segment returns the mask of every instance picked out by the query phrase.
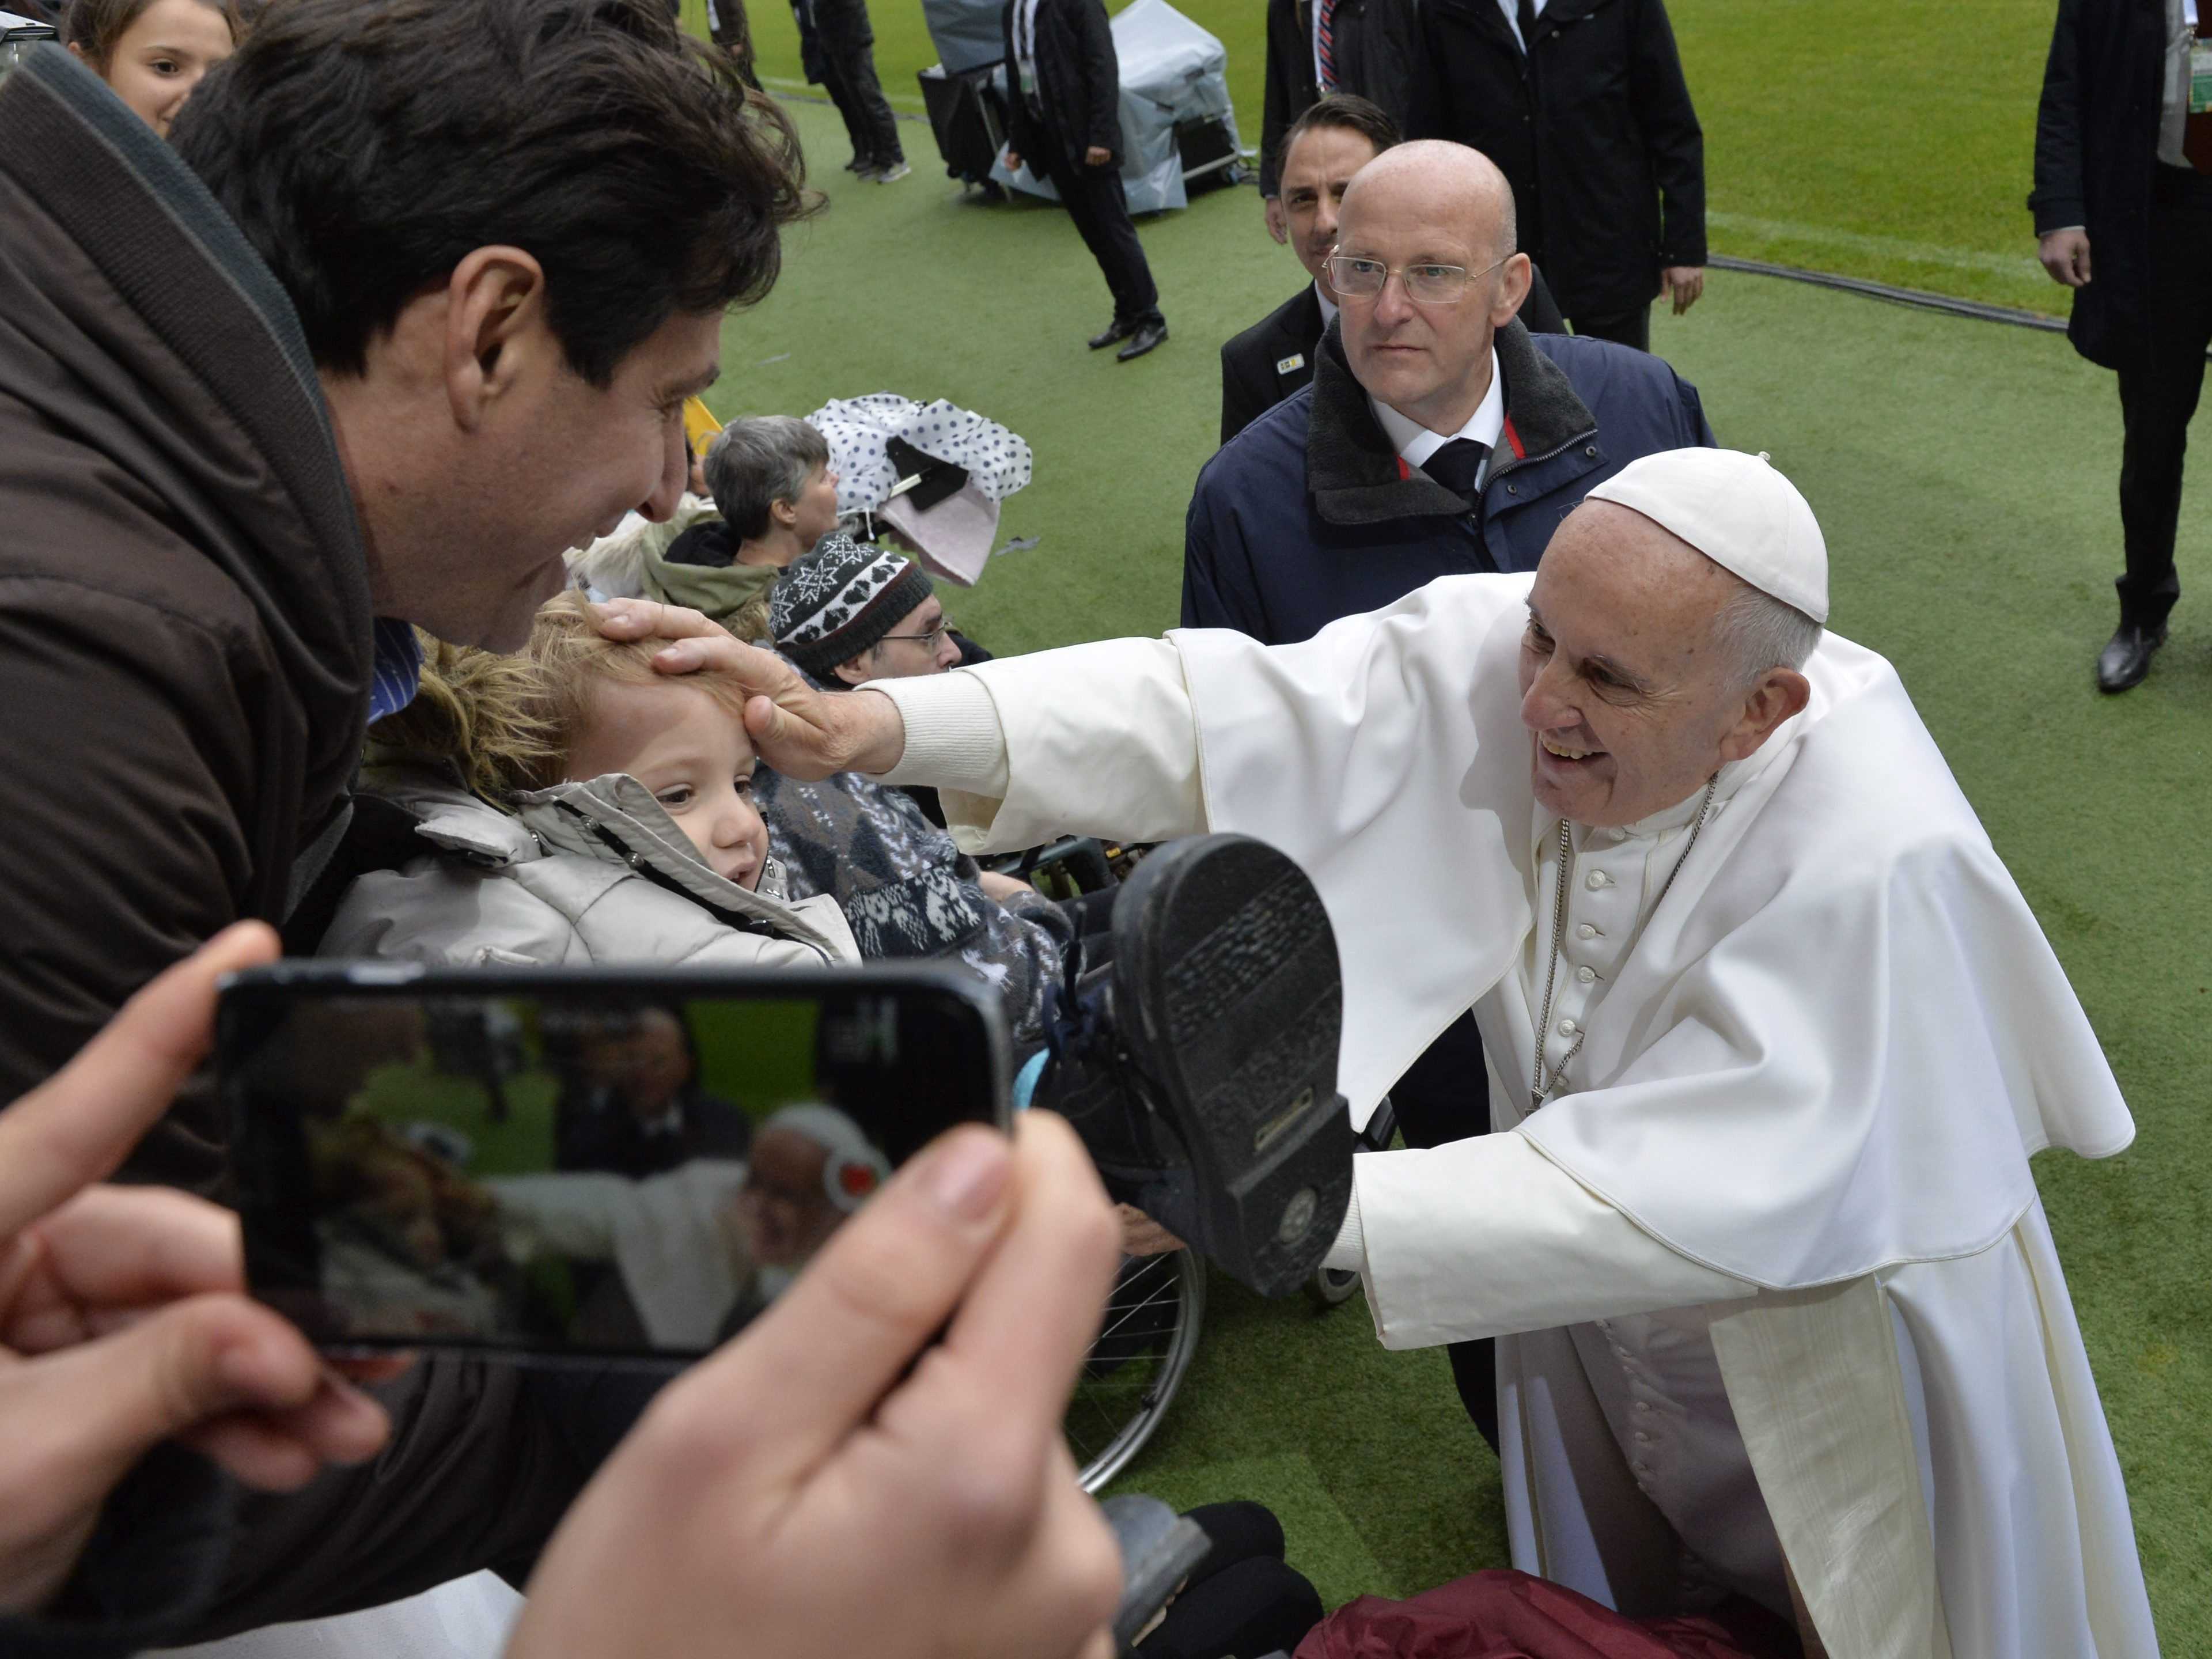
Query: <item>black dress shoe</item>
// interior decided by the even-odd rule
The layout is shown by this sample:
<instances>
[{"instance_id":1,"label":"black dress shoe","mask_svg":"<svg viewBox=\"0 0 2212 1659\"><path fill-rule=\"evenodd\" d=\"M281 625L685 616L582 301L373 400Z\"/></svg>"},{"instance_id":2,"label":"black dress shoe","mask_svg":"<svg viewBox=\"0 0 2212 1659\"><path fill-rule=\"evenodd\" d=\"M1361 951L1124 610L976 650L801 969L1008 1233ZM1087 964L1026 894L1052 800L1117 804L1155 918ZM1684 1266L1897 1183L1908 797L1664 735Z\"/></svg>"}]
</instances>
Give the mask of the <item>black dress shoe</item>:
<instances>
[{"instance_id":1,"label":"black dress shoe","mask_svg":"<svg viewBox=\"0 0 2212 1659\"><path fill-rule=\"evenodd\" d=\"M1137 324L1117 317L1101 332L1088 341L1089 349L1094 350L1102 349L1129 337L1136 331Z\"/></svg>"},{"instance_id":2,"label":"black dress shoe","mask_svg":"<svg viewBox=\"0 0 2212 1659\"><path fill-rule=\"evenodd\" d=\"M1168 337L1168 328L1164 319L1155 318L1136 326L1128 342L1117 354L1117 361L1127 362L1153 350Z\"/></svg>"},{"instance_id":3,"label":"black dress shoe","mask_svg":"<svg viewBox=\"0 0 2212 1659\"><path fill-rule=\"evenodd\" d=\"M2153 626L2124 621L2100 655L2097 664L2097 681L2100 690L2112 694L2130 689L2146 678L2153 655L2166 641L2166 629L2163 621Z\"/></svg>"}]
</instances>

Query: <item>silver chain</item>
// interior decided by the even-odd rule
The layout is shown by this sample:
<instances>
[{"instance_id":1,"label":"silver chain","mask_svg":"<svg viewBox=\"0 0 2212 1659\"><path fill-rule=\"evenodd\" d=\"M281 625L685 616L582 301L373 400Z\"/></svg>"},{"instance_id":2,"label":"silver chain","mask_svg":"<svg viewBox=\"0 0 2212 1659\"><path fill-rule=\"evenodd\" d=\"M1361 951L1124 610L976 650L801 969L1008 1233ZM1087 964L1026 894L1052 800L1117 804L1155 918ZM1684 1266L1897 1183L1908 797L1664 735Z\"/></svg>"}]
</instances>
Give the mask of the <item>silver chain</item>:
<instances>
[{"instance_id":1,"label":"silver chain","mask_svg":"<svg viewBox=\"0 0 2212 1659\"><path fill-rule=\"evenodd\" d=\"M1550 1032L1556 975L1562 954L1573 852L1570 823L1564 817L1559 822L1559 867L1556 887L1554 921L1541 1010L1535 1034L1535 1065L1531 1092L1531 1111L1540 1109L1547 1098L1564 1085L1565 1069L1577 1055L1587 1036L1587 1026L1578 1030L1568 1051L1556 1067L1547 1067L1545 1053ZM1717 773L1709 781L1685 847L1652 907L1653 915L1664 900L1692 851L1708 817L1717 788Z\"/></svg>"}]
</instances>

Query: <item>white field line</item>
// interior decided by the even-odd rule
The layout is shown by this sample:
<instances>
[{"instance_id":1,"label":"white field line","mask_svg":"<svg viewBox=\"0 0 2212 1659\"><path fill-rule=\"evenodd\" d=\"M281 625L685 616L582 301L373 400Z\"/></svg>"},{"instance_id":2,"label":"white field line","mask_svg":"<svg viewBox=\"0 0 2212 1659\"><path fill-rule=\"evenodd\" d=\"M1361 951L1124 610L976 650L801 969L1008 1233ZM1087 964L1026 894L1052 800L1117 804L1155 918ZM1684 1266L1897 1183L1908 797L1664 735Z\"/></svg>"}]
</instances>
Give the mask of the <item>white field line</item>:
<instances>
[{"instance_id":1,"label":"white field line","mask_svg":"<svg viewBox=\"0 0 2212 1659\"><path fill-rule=\"evenodd\" d=\"M1709 224L1712 229L1794 240L1843 250L1869 257L1895 259L2033 281L2043 278L2043 270L2031 251L2014 256L1723 211L1708 211Z\"/></svg>"}]
</instances>

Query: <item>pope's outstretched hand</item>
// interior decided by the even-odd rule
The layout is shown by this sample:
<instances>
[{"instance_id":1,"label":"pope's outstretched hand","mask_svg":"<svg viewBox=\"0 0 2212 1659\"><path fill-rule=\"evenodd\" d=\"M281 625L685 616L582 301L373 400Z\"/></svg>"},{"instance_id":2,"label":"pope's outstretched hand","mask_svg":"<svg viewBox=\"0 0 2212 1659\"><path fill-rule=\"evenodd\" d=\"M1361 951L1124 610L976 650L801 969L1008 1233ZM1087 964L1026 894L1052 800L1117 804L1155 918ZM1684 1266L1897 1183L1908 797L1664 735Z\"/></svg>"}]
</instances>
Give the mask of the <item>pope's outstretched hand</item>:
<instances>
[{"instance_id":1,"label":"pope's outstretched hand","mask_svg":"<svg viewBox=\"0 0 2212 1659\"><path fill-rule=\"evenodd\" d=\"M748 693L744 721L763 762L775 771L799 780L817 780L844 770L880 774L895 767L905 750L904 726L897 708L886 696L866 690L824 692L814 687L776 653L741 642L699 611L641 599L615 599L599 608L599 629L609 638L640 642L668 641L654 657L654 667L667 674L718 672L732 677Z\"/></svg>"}]
</instances>

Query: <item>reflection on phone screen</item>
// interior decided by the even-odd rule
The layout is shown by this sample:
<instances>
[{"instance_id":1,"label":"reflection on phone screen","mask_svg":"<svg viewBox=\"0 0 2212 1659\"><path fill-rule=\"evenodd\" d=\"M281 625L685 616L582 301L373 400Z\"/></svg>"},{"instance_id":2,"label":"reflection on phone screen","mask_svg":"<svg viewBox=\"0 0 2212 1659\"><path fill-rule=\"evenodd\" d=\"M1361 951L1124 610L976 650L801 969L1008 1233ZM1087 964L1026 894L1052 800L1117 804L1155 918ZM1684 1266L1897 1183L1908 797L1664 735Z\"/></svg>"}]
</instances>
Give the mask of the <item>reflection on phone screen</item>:
<instances>
[{"instance_id":1,"label":"reflection on phone screen","mask_svg":"<svg viewBox=\"0 0 2212 1659\"><path fill-rule=\"evenodd\" d=\"M446 1345L598 1355L696 1353L713 1347L766 1308L912 1151L952 1120L988 1116L988 1056L957 1040L964 1004L929 1009L908 994L824 997L672 998L622 1001L544 995L333 995L271 1000L226 1081L234 1115L253 1287L325 1344Z\"/></svg>"}]
</instances>

